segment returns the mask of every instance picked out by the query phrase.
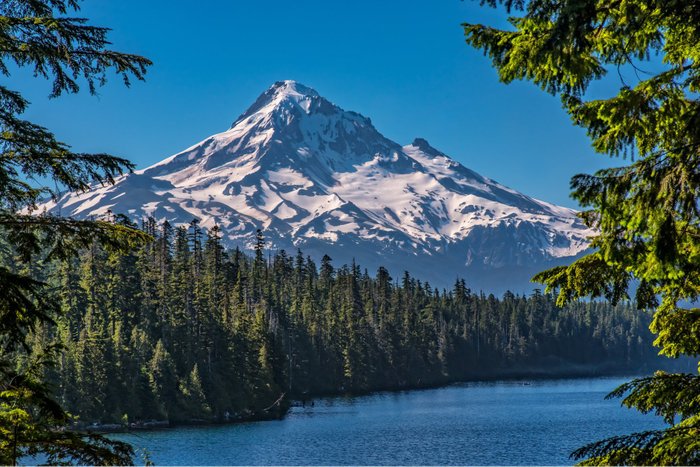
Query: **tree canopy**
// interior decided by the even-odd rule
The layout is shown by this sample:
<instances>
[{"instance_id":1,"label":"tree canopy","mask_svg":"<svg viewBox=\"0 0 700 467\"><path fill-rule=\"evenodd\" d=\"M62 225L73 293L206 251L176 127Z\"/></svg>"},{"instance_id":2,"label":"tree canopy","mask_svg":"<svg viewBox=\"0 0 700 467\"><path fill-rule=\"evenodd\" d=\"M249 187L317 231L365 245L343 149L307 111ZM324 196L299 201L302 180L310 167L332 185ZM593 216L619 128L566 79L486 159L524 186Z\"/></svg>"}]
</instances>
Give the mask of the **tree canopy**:
<instances>
[{"instance_id":1,"label":"tree canopy","mask_svg":"<svg viewBox=\"0 0 700 467\"><path fill-rule=\"evenodd\" d=\"M53 365L58 348L52 346L31 352L25 340L28 333L41 323L53 322L59 307L48 295L42 283L32 278L30 269L45 258L65 258L96 241L114 248L123 248L148 237L144 233L110 220L77 221L33 213L40 198L55 196L59 190L85 191L93 184L113 183L115 177L134 168L127 160L106 154L76 153L47 129L20 117L30 103L16 90L0 84L0 230L7 243L2 245L3 260L0 268L0 463L12 464L25 455L44 455L49 463L73 461L89 464L117 464L131 462L130 446L93 435L82 435L57 429L70 420L70 416L52 398L43 374ZM9 79L16 68L29 68L36 77L49 80L52 85L50 97L78 92L84 84L92 94L106 82L108 73L113 72L129 85L130 79L142 79L151 62L146 58L111 50L107 37L109 29L90 25L86 19L69 16L79 10L78 0L8 0L0 3L0 72ZM19 353L25 355L23 364L15 365ZM39 181L54 182L53 188Z\"/></svg>"},{"instance_id":2,"label":"tree canopy","mask_svg":"<svg viewBox=\"0 0 700 467\"><path fill-rule=\"evenodd\" d=\"M599 233L591 241L593 252L570 265L539 273L534 279L557 291L559 305L584 297L604 297L614 302L633 298L640 309L656 309L651 327L663 356L700 355L700 310L691 305L700 295L700 213L697 203L700 183L700 2L677 0L482 0L480 4L507 10L511 27L505 30L479 24L464 24L467 44L484 51L506 84L515 80L529 80L548 93L559 96L563 106L575 125L585 128L596 152L623 159L628 163L592 174L575 175L571 182L574 197L585 209L580 216ZM645 412L658 412L672 425L667 430L623 436L590 445L574 452L574 457L598 464L697 464L700 460L700 378L697 374L676 375L659 372L653 377L636 380L618 389L612 395L625 397L622 403ZM607 98L591 98L590 85L607 77L620 80L619 92Z\"/></svg>"},{"instance_id":3,"label":"tree canopy","mask_svg":"<svg viewBox=\"0 0 700 467\"><path fill-rule=\"evenodd\" d=\"M154 240L130 252L110 252L96 244L67 260L45 262L36 277L53 287L63 310L55 325L43 326L30 336L31 345L40 349L61 344L60 364L51 375L59 402L85 424L95 422L124 424L154 419L175 423L236 421L284 416L290 400L302 400L322 395L427 387L457 381L545 373L565 376L632 371L655 366L659 359L651 345L650 317L638 313L628 303L614 307L598 300L557 308L552 295L536 292L527 297L507 292L500 298L471 291L464 280L457 280L449 290L440 289L404 273L395 281L383 266L372 276L358 264L333 267L327 255L319 266L302 252L268 251L261 231L250 255L238 250L226 250L217 227L203 233L197 222L177 227L147 219L142 226Z\"/></svg>"}]
</instances>

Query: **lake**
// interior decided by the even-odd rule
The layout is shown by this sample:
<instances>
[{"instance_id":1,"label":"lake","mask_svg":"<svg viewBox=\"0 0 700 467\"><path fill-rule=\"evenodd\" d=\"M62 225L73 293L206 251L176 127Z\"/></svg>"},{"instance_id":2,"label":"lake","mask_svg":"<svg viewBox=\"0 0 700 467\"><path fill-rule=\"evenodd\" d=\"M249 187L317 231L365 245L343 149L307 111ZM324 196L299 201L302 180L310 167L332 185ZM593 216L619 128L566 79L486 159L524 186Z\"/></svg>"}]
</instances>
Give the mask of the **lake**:
<instances>
[{"instance_id":1,"label":"lake","mask_svg":"<svg viewBox=\"0 0 700 467\"><path fill-rule=\"evenodd\" d=\"M398 465L519 465L526 464L549 465L572 464L568 453L581 445L607 436L663 427L663 422L658 418L621 407L618 400L604 400L604 396L628 378L591 378L583 379L466 383L435 389L378 394L348 398L338 397L315 400L314 406L294 407L284 420L199 427L188 427L113 436L131 443L138 449L145 449L155 464L184 465L220 464L275 465Z\"/></svg>"}]
</instances>

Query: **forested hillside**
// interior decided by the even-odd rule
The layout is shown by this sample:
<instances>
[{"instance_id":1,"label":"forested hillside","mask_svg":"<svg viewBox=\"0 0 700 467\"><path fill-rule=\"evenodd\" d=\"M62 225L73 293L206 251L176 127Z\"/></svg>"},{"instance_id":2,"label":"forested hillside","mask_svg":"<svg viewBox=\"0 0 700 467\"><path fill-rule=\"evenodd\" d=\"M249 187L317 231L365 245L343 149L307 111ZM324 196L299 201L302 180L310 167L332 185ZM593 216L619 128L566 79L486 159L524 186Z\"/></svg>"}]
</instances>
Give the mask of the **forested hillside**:
<instances>
[{"instance_id":1,"label":"forested hillside","mask_svg":"<svg viewBox=\"0 0 700 467\"><path fill-rule=\"evenodd\" d=\"M536 293L528 298L507 293L500 299L471 291L463 280L457 280L452 290L438 290L407 274L393 279L382 267L371 276L357 264L334 268L326 256L319 266L300 252L266 251L261 233L253 258L239 251L224 251L216 227L205 233L197 224L176 228L150 220L142 227L155 241L129 254L112 252L96 244L71 261L35 263L34 275L50 283L65 312L55 326L42 327L29 340L37 350L53 342L64 345L62 358L50 377L64 406L85 421L111 421L157 419L176 421L239 419L280 415L292 399L321 394L418 387L471 378L533 372L559 374L580 372L582 368L620 371L640 368L654 356L646 315L626 305L612 307L603 303L577 303L558 309L550 296Z\"/></svg>"}]
</instances>

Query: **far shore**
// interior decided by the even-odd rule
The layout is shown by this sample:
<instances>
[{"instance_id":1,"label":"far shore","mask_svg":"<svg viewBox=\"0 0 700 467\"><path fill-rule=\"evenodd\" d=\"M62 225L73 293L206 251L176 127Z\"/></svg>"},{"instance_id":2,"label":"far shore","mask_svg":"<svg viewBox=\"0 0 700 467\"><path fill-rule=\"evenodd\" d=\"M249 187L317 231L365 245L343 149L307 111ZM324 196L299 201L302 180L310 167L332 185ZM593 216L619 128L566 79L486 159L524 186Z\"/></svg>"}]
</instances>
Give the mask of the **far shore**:
<instances>
[{"instance_id":1,"label":"far shore","mask_svg":"<svg viewBox=\"0 0 700 467\"><path fill-rule=\"evenodd\" d=\"M371 390L350 392L341 390L313 394L303 397L281 397L268 411L231 414L225 417L211 419L167 420L147 420L125 423L107 423L91 422L74 425L68 429L80 432L107 433L125 433L142 431L165 430L180 427L221 425L283 419L291 407L308 406L321 399L340 397L357 397L386 392L399 392L434 389L462 383L506 381L531 381L607 377L638 377L651 374L659 368L627 368L613 367L603 368L591 365L558 365L554 367L530 367L508 368L487 372L475 372L462 378L429 384L418 384L400 387L382 387Z\"/></svg>"}]
</instances>

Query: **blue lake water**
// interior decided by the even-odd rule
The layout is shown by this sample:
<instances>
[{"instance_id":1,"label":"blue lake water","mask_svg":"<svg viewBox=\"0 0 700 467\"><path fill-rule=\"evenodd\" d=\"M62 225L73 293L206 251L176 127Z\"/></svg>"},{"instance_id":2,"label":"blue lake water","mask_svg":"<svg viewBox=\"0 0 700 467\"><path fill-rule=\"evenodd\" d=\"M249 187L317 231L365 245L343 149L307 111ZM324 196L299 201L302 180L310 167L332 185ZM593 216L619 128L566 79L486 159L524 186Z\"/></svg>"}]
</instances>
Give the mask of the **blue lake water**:
<instances>
[{"instance_id":1,"label":"blue lake water","mask_svg":"<svg viewBox=\"0 0 700 467\"><path fill-rule=\"evenodd\" d=\"M463 465L559 465L572 463L568 456L572 450L586 443L612 435L663 427L663 421L652 415L644 415L620 406L619 400L604 400L604 396L628 378L595 378L558 380L467 383L436 389L379 394L350 398L332 398L316 400L313 407L294 407L284 420L204 427L190 427L115 436L147 451L151 460L157 464L178 465Z\"/></svg>"}]
</instances>

